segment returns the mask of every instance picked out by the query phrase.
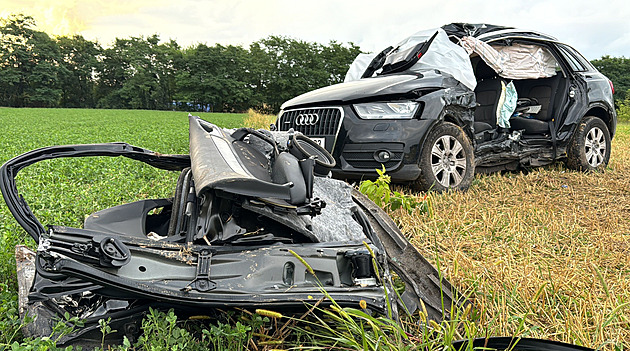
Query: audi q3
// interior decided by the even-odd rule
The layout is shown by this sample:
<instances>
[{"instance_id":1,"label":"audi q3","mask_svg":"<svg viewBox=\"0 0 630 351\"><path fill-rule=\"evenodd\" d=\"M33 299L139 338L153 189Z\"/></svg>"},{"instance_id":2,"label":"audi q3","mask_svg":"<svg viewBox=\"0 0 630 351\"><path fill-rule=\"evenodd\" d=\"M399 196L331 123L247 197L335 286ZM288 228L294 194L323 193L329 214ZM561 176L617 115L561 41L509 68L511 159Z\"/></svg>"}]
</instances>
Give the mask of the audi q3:
<instances>
[{"instance_id":1,"label":"audi q3","mask_svg":"<svg viewBox=\"0 0 630 351\"><path fill-rule=\"evenodd\" d=\"M466 189L471 185L475 172L490 172L542 166L562 159L570 169L587 171L604 169L608 163L617 121L612 95L614 91L612 83L575 49L551 36L534 31L486 24L452 23L439 28L419 32L376 54L360 54L351 65L343 83L314 90L283 103L275 127L281 131L294 130L307 135L332 154L336 162L331 175L345 179L373 178L382 165L395 182L407 183L420 190Z\"/></svg>"}]
</instances>

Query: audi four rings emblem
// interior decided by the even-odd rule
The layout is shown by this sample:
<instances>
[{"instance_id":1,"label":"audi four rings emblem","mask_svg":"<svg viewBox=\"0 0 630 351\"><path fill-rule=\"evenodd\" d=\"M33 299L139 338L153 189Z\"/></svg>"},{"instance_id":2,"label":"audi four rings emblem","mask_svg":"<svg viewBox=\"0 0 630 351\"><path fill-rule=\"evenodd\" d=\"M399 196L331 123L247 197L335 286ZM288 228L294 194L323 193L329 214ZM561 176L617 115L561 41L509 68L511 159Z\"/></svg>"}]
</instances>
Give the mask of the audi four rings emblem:
<instances>
[{"instance_id":1,"label":"audi four rings emblem","mask_svg":"<svg viewBox=\"0 0 630 351\"><path fill-rule=\"evenodd\" d=\"M299 126L314 125L319 121L319 115L316 113L307 113L305 114L299 114L295 119L295 124Z\"/></svg>"}]
</instances>

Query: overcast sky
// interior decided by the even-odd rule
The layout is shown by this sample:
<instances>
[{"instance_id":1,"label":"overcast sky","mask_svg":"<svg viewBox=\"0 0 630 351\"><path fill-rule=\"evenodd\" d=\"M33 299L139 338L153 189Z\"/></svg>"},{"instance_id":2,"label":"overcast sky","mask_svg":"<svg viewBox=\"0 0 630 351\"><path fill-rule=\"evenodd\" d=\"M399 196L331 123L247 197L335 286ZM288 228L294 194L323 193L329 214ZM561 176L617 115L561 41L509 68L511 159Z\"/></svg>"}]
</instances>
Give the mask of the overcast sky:
<instances>
[{"instance_id":1,"label":"overcast sky","mask_svg":"<svg viewBox=\"0 0 630 351\"><path fill-rule=\"evenodd\" d=\"M0 16L5 17L10 13L21 12L35 17L39 28L51 34L66 34L78 33L92 40L96 39L106 47L117 37L125 38L132 36L159 34L162 39L174 39L184 47L199 43L247 46L252 42L270 35L282 35L303 40L324 43L334 40L344 43L353 42L366 51L379 51L415 32L453 22L488 23L536 30L554 36L578 49L590 60L606 55L630 57L630 0L597 1L567 0L545 1L478 0L470 1L434 0L345 1L321 0L316 1L280 0L255 1L251 0L0 0Z\"/></svg>"}]
</instances>

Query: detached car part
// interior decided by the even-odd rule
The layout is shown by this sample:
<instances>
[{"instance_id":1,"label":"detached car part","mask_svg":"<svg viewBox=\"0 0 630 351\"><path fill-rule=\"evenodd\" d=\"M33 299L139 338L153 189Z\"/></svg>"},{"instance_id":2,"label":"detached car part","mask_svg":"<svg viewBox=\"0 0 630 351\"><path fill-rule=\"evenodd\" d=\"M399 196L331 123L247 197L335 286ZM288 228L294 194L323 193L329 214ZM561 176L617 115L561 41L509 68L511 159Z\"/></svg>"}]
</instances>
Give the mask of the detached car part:
<instances>
[{"instance_id":1,"label":"detached car part","mask_svg":"<svg viewBox=\"0 0 630 351\"><path fill-rule=\"evenodd\" d=\"M510 337L489 337L487 338L480 338L472 340L462 340L453 342L453 347L457 350L498 350L521 351L593 351L593 349L581 346L555 341L530 338Z\"/></svg>"},{"instance_id":2,"label":"detached car part","mask_svg":"<svg viewBox=\"0 0 630 351\"><path fill-rule=\"evenodd\" d=\"M64 312L85 319L87 325L61 342L85 345L101 345L98 319L112 317L111 327L118 332L109 336L109 342L119 342L123 335L134 341L140 331L140 323L148 308L174 308L183 315L211 314L213 308L236 307L265 307L283 310L303 309L305 303L314 303L324 296L320 289L324 288L340 305L357 307L362 300L374 312L385 313L389 304L395 316L403 308L412 313L423 301L431 319L440 320L457 301L450 284L410 244L387 215L371 201L343 182L323 177L335 164L334 158L313 141L298 134L247 129L225 130L190 115L190 155L165 155L122 143L46 147L23 154L5 163L0 170L0 187L11 213L38 245L36 255L24 247L17 248L21 311L38 317L24 329L25 336L47 336ZM102 210L87 217L83 229L41 224L16 188L15 178L21 169L34 163L55 158L90 156L128 157L161 169L180 172L173 198L142 200ZM390 269L406 283L400 298L394 290ZM370 250L382 269L382 276L375 275Z\"/></svg>"}]
</instances>

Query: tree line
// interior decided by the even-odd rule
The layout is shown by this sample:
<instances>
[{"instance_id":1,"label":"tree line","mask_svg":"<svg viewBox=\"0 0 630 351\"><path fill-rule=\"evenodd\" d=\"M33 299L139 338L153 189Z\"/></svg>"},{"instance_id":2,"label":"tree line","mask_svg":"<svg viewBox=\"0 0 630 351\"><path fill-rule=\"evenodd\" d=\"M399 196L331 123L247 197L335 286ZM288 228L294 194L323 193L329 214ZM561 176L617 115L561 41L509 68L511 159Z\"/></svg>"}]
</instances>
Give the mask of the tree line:
<instances>
[{"instance_id":1,"label":"tree line","mask_svg":"<svg viewBox=\"0 0 630 351\"><path fill-rule=\"evenodd\" d=\"M140 109L173 109L224 112L243 111L251 107L270 113L277 112L283 102L302 93L321 87L341 82L351 62L362 51L353 43L343 44L333 41L326 45L277 36L270 36L253 43L247 47L198 44L184 49L174 40L162 42L158 35L116 39L111 47L105 48L95 41L88 40L79 35L54 37L38 30L34 18L23 15L13 15L0 20L0 106L23 107L58 107ZM630 58L605 56L591 62L615 84L615 102L630 104Z\"/></svg>"},{"instance_id":2,"label":"tree line","mask_svg":"<svg viewBox=\"0 0 630 351\"><path fill-rule=\"evenodd\" d=\"M352 43L344 44L333 41L326 45L278 36L270 36L253 43L248 47L198 44L184 49L173 40L162 42L157 34L146 37L117 38L111 47L104 48L97 42L88 40L79 35L54 37L38 30L34 18L23 15L12 15L0 21L0 105L15 107L62 107L140 109L177 109L221 112L244 111L251 107L268 112L277 112L284 101L305 92L342 81L351 62L360 52L360 48Z\"/></svg>"},{"instance_id":3,"label":"tree line","mask_svg":"<svg viewBox=\"0 0 630 351\"><path fill-rule=\"evenodd\" d=\"M591 62L600 72L604 74L613 82L615 90L614 98L616 102L621 102L629 98L630 98L630 58L620 57L613 57L606 55L599 59L593 60Z\"/></svg>"}]
</instances>

